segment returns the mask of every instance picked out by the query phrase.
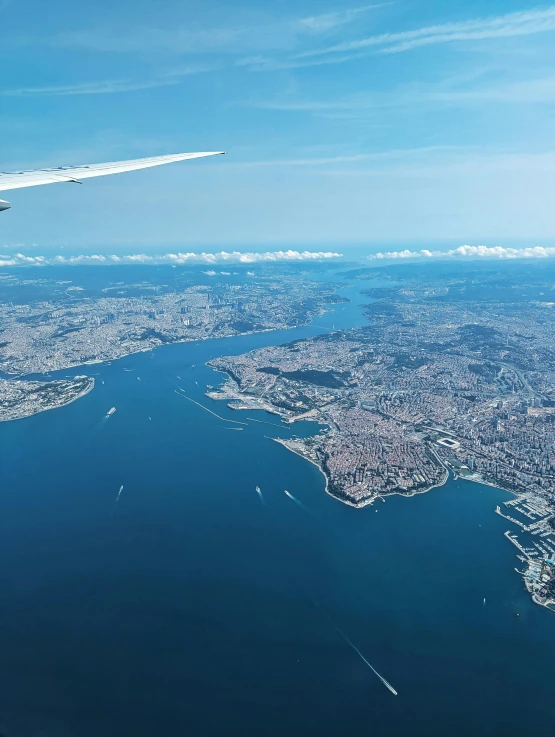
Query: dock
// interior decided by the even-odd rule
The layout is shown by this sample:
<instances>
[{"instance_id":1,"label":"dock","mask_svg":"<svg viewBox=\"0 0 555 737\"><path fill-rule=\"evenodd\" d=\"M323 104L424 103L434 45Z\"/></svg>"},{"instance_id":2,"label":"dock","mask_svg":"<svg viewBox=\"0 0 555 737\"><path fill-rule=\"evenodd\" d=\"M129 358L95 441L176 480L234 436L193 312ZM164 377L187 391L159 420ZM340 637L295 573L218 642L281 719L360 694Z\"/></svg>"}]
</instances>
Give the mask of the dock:
<instances>
[{"instance_id":1,"label":"dock","mask_svg":"<svg viewBox=\"0 0 555 737\"><path fill-rule=\"evenodd\" d=\"M516 535L512 537L510 531L505 531L504 535L526 558L528 561L530 557L527 553L525 549L517 540Z\"/></svg>"}]
</instances>

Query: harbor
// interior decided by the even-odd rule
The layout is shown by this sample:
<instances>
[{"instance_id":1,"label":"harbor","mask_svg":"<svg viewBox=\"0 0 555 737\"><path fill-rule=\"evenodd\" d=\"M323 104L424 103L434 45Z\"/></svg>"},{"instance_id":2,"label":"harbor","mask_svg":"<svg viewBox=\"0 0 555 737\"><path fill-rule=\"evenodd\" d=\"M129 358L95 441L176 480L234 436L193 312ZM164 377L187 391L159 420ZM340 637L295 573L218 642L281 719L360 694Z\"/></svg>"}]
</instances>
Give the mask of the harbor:
<instances>
[{"instance_id":1,"label":"harbor","mask_svg":"<svg viewBox=\"0 0 555 737\"><path fill-rule=\"evenodd\" d=\"M503 518L518 526L522 532L530 536L530 544L525 546L519 540L515 534L508 530L504 534L505 538L515 546L519 552L518 559L526 565L523 571L515 568L516 572L522 576L526 589L535 603L552 609L555 604L555 531L552 525L553 517L544 500L533 495L522 495L503 503L504 506L517 512L528 519L528 523L502 512L499 504L496 508L496 513Z\"/></svg>"}]
</instances>

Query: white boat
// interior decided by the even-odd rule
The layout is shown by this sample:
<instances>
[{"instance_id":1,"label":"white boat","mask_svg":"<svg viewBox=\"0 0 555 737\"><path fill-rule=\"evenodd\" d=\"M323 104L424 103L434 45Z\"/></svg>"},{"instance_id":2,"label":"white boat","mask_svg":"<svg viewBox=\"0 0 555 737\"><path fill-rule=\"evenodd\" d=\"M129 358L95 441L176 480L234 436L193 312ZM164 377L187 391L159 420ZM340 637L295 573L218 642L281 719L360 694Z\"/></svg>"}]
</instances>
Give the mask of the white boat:
<instances>
[{"instance_id":1,"label":"white boat","mask_svg":"<svg viewBox=\"0 0 555 737\"><path fill-rule=\"evenodd\" d=\"M114 414L117 408L113 407L108 411L107 416L110 416Z\"/></svg>"}]
</instances>

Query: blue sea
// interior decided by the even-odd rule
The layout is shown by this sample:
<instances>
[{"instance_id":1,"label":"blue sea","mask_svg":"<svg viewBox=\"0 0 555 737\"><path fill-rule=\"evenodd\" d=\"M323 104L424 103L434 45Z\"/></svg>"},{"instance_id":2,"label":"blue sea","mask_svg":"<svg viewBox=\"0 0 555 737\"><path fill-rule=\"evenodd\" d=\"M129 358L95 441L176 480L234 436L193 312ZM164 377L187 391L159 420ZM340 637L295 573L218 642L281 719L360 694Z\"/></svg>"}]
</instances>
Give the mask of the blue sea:
<instances>
[{"instance_id":1,"label":"blue sea","mask_svg":"<svg viewBox=\"0 0 555 737\"><path fill-rule=\"evenodd\" d=\"M342 291L354 301L335 308L304 328L164 347L86 369L97 379L94 391L67 407L0 426L0 732L7 737L225 737L337 736L513 737L555 735L555 614L533 604L514 570L516 549L502 536L508 524L492 512L508 495L490 487L458 480L411 499L394 497L357 511L326 495L320 471L271 439L313 433L320 428L308 422L289 429L268 413L235 412L203 396L207 385L219 385L225 378L205 365L208 359L364 323L359 304L366 301L353 286ZM244 426L222 421L174 393L178 388L224 418L248 423ZM342 636L339 629L399 694L394 696ZM82 368L57 375L83 374ZM303 506L283 494L286 488Z\"/></svg>"}]
</instances>

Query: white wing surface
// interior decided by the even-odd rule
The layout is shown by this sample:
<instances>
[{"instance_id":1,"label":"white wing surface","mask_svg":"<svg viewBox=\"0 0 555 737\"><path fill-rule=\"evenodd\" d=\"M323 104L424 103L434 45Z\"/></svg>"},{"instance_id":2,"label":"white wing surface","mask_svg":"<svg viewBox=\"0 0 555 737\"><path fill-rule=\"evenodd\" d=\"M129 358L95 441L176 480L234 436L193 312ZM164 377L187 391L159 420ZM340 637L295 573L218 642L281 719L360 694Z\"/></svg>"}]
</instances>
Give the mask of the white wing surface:
<instances>
[{"instance_id":1,"label":"white wing surface","mask_svg":"<svg viewBox=\"0 0 555 737\"><path fill-rule=\"evenodd\" d=\"M67 166L27 171L11 172L0 172L0 191L12 190L22 188L61 182L73 182L80 183L84 179L115 174L153 167L180 161L222 154L225 152L199 152L195 153L182 153L115 162L78 166Z\"/></svg>"}]
</instances>

